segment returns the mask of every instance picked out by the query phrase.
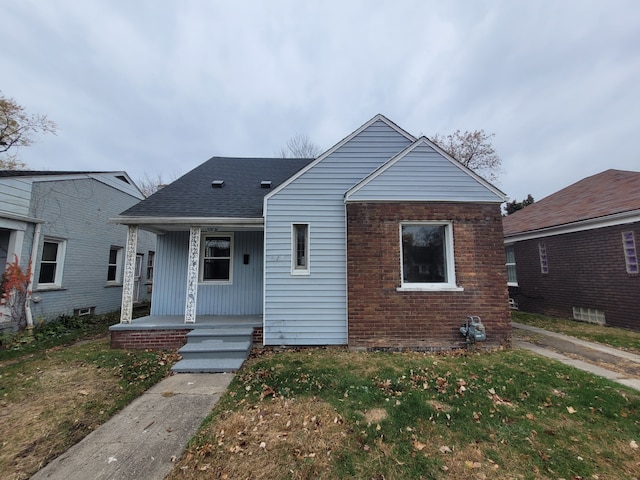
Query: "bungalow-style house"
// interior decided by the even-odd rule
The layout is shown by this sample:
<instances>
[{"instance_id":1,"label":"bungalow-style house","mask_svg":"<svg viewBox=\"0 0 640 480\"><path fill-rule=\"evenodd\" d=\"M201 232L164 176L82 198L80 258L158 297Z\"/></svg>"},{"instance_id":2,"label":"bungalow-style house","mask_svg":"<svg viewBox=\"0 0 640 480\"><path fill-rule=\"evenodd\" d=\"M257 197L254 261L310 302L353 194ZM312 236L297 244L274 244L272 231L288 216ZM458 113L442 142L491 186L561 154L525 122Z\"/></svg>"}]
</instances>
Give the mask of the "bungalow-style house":
<instances>
[{"instance_id":1,"label":"bungalow-style house","mask_svg":"<svg viewBox=\"0 0 640 480\"><path fill-rule=\"evenodd\" d=\"M15 329L17 320L32 326L36 322L53 320L62 315L98 314L119 309L121 303L126 227L110 223L109 218L139 202L144 196L125 172L90 172L20 171L0 170L0 274L4 273L7 263L18 261L23 271L32 266L25 314L21 319L12 318L6 306L1 308L0 325L3 329ZM132 302L150 301L150 285L155 247L155 234L144 232L140 237L134 256L133 289Z\"/></svg>"},{"instance_id":2,"label":"bungalow-style house","mask_svg":"<svg viewBox=\"0 0 640 480\"><path fill-rule=\"evenodd\" d=\"M119 347L171 345L176 339L161 318L177 320L188 331L218 317L227 325L253 318L256 338L266 345L346 345L355 349L450 349L466 344L459 330L468 315L480 316L486 328L488 346L509 343L511 330L507 298L500 205L505 199L503 193L447 155L426 137L416 138L379 114L315 159L257 158L228 158L214 157L114 219L129 226L128 250L136 251L135 234L143 229L159 234L151 318L132 324L127 296L123 301L121 324L112 327L112 346ZM155 321L157 332L150 330Z\"/></svg>"},{"instance_id":3,"label":"bungalow-style house","mask_svg":"<svg viewBox=\"0 0 640 480\"><path fill-rule=\"evenodd\" d=\"M624 171L610 169L586 178L504 218L504 239L507 255L508 284L511 304L521 310L577 320L640 330L640 277L637 242L640 237L640 172Z\"/></svg>"}]
</instances>

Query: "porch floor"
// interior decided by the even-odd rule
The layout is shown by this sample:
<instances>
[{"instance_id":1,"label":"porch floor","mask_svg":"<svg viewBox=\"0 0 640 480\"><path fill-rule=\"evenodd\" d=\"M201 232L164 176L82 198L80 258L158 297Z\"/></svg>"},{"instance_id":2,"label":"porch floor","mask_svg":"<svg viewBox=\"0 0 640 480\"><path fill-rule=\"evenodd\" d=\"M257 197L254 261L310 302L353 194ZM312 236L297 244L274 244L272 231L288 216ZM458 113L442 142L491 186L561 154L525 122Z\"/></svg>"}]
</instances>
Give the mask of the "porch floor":
<instances>
[{"instance_id":1,"label":"porch floor","mask_svg":"<svg viewBox=\"0 0 640 480\"><path fill-rule=\"evenodd\" d=\"M244 327L261 328L263 324L263 320L262 315L197 315L195 323L184 323L184 315L178 315L162 316L158 315L150 315L133 319L131 323L119 323L109 327L109 331L121 331L162 330L190 330L204 328Z\"/></svg>"}]
</instances>

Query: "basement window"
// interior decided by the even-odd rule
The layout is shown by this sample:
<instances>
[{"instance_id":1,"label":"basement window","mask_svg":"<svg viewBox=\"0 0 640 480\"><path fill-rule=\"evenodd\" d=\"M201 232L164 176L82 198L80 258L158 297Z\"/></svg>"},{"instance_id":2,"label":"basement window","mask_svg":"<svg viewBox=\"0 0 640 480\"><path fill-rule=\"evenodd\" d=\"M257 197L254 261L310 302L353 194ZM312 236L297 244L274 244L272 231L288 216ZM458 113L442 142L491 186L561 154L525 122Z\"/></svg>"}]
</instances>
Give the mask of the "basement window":
<instances>
[{"instance_id":1,"label":"basement window","mask_svg":"<svg viewBox=\"0 0 640 480\"><path fill-rule=\"evenodd\" d=\"M606 324L605 316L605 312L601 310L591 308L581 307L577 307L573 306L573 318L576 320L603 325Z\"/></svg>"},{"instance_id":2,"label":"basement window","mask_svg":"<svg viewBox=\"0 0 640 480\"><path fill-rule=\"evenodd\" d=\"M90 316L95 314L95 307L86 307L84 308L80 308L74 309L74 314L73 314L75 317Z\"/></svg>"}]
</instances>

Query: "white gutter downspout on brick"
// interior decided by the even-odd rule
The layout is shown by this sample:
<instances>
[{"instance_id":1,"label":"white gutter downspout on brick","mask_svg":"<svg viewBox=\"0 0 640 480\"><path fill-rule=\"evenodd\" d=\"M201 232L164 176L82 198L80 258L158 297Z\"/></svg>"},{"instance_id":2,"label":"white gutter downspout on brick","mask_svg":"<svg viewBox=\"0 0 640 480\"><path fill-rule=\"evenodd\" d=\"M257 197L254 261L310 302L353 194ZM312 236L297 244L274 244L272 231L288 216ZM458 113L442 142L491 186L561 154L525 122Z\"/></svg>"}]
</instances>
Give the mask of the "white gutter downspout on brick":
<instances>
[{"instance_id":1,"label":"white gutter downspout on brick","mask_svg":"<svg viewBox=\"0 0 640 480\"><path fill-rule=\"evenodd\" d=\"M35 225L31 255L29 261L31 264L31 269L27 287L27 293L25 301L25 312L27 323L27 331L33 331L33 317L31 309L31 300L35 274L35 267L34 263L37 255L39 244L39 240L41 233L41 223L36 223Z\"/></svg>"}]
</instances>

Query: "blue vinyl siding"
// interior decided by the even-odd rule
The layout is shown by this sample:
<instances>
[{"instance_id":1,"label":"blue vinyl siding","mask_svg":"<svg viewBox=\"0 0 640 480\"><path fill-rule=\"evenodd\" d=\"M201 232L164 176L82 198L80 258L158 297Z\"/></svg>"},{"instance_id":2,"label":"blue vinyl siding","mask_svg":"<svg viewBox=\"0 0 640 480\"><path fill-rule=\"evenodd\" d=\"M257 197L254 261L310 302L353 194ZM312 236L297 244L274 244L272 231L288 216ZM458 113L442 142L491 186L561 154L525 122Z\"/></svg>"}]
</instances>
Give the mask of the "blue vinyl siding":
<instances>
[{"instance_id":1,"label":"blue vinyl siding","mask_svg":"<svg viewBox=\"0 0 640 480\"><path fill-rule=\"evenodd\" d=\"M29 215L30 202L31 198L31 179L27 178L2 178L0 181L0 215L7 214L25 217Z\"/></svg>"},{"instance_id":2,"label":"blue vinyl siding","mask_svg":"<svg viewBox=\"0 0 640 480\"><path fill-rule=\"evenodd\" d=\"M198 285L197 315L258 315L262 313L262 303L263 233L260 231L234 232L233 259L233 283L221 285L202 283ZM158 246L156 254L156 270L151 315L184 315L185 305L189 232L169 232L158 237ZM244 255L249 255L249 263L244 265Z\"/></svg>"},{"instance_id":3,"label":"blue vinyl siding","mask_svg":"<svg viewBox=\"0 0 640 480\"><path fill-rule=\"evenodd\" d=\"M465 202L503 202L503 198L450 160L443 156L427 144L423 142L399 158L388 167L373 175L371 179L358 188L348 196L348 201L442 201Z\"/></svg>"},{"instance_id":4,"label":"blue vinyl siding","mask_svg":"<svg viewBox=\"0 0 640 480\"><path fill-rule=\"evenodd\" d=\"M111 224L108 220L139 201L139 199L95 179L86 177L76 179L33 181L30 216L44 220L34 265L35 273L35 290L33 296L39 300L31 303L34 320L55 318L61 315L72 315L75 309L94 307L97 314L119 309L121 305L122 285L107 286L107 271L110 246L125 247L127 232L127 226ZM38 282L43 243L45 238L64 240L66 245L61 283L61 289L51 290L38 289ZM149 251L155 250L155 235L140 230L138 237L138 253L143 254L143 277L140 287L140 298L150 298L143 280ZM34 228L31 223L28 228L23 247L23 257L30 254Z\"/></svg>"},{"instance_id":5,"label":"blue vinyl siding","mask_svg":"<svg viewBox=\"0 0 640 480\"><path fill-rule=\"evenodd\" d=\"M346 294L346 230L344 196L346 191L410 144L412 140L381 120L377 120L310 168L283 188L268 198L265 223L265 282L264 333L265 345L279 345L347 344ZM291 223L309 223L309 260L310 276L291 275Z\"/></svg>"}]
</instances>

